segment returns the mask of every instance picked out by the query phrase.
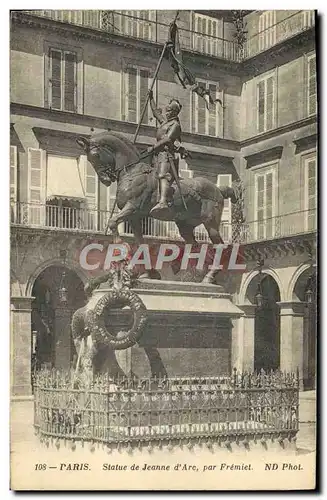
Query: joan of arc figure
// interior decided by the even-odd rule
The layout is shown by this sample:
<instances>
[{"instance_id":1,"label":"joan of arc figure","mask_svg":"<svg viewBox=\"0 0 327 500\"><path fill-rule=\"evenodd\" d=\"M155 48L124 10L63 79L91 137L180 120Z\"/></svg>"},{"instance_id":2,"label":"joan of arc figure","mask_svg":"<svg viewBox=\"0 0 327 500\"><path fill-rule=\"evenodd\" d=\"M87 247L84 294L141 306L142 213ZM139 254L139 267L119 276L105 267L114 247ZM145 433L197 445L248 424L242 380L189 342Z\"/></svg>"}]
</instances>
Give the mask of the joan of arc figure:
<instances>
[{"instance_id":1,"label":"joan of arc figure","mask_svg":"<svg viewBox=\"0 0 327 500\"><path fill-rule=\"evenodd\" d=\"M182 107L178 100L172 99L165 109L165 115L162 114L161 110L157 109L153 97L153 92L149 91L150 104L153 115L158 120L159 124L156 137L157 141L155 145L148 148L148 152L153 152L155 159L155 163L158 170L160 200L151 210L150 215L156 215L169 209L168 198L170 187L174 180L178 183L178 179L175 179L175 172L178 177L178 160L175 159L175 152L179 151L184 158L185 149L180 146L181 138L181 128L178 116Z\"/></svg>"}]
</instances>

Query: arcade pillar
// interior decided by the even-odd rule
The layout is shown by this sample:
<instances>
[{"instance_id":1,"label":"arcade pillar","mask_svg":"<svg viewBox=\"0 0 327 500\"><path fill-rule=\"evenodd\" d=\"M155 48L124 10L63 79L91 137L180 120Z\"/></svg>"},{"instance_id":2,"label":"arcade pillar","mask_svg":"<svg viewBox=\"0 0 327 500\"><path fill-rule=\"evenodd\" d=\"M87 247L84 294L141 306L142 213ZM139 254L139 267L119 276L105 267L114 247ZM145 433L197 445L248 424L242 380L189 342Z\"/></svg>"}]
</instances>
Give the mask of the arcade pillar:
<instances>
[{"instance_id":1,"label":"arcade pillar","mask_svg":"<svg viewBox=\"0 0 327 500\"><path fill-rule=\"evenodd\" d=\"M15 296L17 297L11 297L11 357L12 361L11 365L12 369L11 376L11 388L12 396L28 397L32 395L31 378L31 353L32 345L31 322L31 305L34 297Z\"/></svg>"}]
</instances>

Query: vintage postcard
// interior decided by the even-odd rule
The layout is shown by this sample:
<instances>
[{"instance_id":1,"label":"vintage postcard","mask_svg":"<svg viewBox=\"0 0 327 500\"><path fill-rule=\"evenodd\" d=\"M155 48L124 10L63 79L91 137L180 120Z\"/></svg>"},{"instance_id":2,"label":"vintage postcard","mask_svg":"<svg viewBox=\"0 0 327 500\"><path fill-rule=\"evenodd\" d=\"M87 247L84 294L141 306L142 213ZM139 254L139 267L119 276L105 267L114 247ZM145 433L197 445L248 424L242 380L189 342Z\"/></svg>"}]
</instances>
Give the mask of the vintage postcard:
<instances>
[{"instance_id":1,"label":"vintage postcard","mask_svg":"<svg viewBox=\"0 0 327 500\"><path fill-rule=\"evenodd\" d=\"M317 229L317 83L316 38L317 12L311 10L14 10L10 12L10 90L11 362L11 490L313 490L316 486L317 279L316 251Z\"/></svg>"}]
</instances>

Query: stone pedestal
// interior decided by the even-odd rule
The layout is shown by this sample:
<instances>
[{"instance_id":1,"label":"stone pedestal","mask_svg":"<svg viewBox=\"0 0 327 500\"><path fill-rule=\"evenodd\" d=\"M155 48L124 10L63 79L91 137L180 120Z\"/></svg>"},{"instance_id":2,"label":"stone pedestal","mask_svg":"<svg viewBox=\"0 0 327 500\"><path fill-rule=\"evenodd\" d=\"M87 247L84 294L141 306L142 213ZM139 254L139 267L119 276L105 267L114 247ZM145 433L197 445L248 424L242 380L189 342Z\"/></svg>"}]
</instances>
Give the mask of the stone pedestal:
<instances>
[{"instance_id":1,"label":"stone pedestal","mask_svg":"<svg viewBox=\"0 0 327 500\"><path fill-rule=\"evenodd\" d=\"M280 330L281 334L280 343L280 367L281 371L294 372L299 368L299 376L302 386L303 376L303 345L304 341L303 334L304 327L303 329L304 304L300 302L279 302L278 304L280 308Z\"/></svg>"},{"instance_id":2,"label":"stone pedestal","mask_svg":"<svg viewBox=\"0 0 327 500\"><path fill-rule=\"evenodd\" d=\"M31 396L32 392L31 385L31 353L32 345L31 322L31 304L34 297L11 297L11 351L12 363L11 384L12 396Z\"/></svg>"},{"instance_id":3,"label":"stone pedestal","mask_svg":"<svg viewBox=\"0 0 327 500\"><path fill-rule=\"evenodd\" d=\"M225 293L220 286L197 283L189 283L151 280L143 279L133 290L143 301L147 309L148 319L145 330L138 345L124 351L115 351L115 356L119 365L124 372L131 372L140 377L161 376L214 376L230 374L231 368L232 320L240 317L244 313L231 302L231 296ZM93 293L100 297L109 290L105 288L100 288Z\"/></svg>"}]
</instances>

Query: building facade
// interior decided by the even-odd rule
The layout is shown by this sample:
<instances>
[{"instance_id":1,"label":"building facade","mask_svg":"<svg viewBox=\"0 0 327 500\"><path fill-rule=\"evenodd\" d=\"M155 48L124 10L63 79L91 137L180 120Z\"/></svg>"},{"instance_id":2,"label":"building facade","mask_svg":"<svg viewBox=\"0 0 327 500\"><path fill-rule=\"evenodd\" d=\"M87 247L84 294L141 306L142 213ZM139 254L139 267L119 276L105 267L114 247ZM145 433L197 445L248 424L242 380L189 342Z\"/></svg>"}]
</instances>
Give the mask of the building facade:
<instances>
[{"instance_id":1,"label":"building facade","mask_svg":"<svg viewBox=\"0 0 327 500\"><path fill-rule=\"evenodd\" d=\"M242 275L227 275L222 277L226 290L233 294L233 299L245 315L234 323L231 344L231 366L244 370L279 369L290 371L299 369L303 388L315 388L316 358L316 301L317 157L317 97L314 11L286 11L180 11L178 23L185 62L191 71L219 102L207 109L204 100L177 84L168 61L164 59L154 91L160 108L173 96L182 104L181 121L184 143L192 158L182 162L180 174L186 177L205 176L218 185L241 183L243 192L243 211L239 219L229 201L225 203L221 232L225 242L239 241L243 246L247 269ZM105 227L115 199L115 184L107 188L98 182L94 171L76 142L77 137L108 129L122 132L132 139L164 43L176 11L13 11L11 19L11 124L10 149L11 248L12 381L14 396L31 395L31 367L34 362L60 368L69 368L74 352L69 325L73 311L85 303L84 285L90 276L79 266L78 251L86 241L110 241L111 236L104 236ZM142 225L148 240L175 241L179 235L174 224L148 219ZM154 142L156 124L150 113L144 116L137 144L141 151ZM207 239L206 232L200 227L195 231L199 242ZM119 231L128 240L130 236L129 224L123 224Z\"/></svg>"}]
</instances>

